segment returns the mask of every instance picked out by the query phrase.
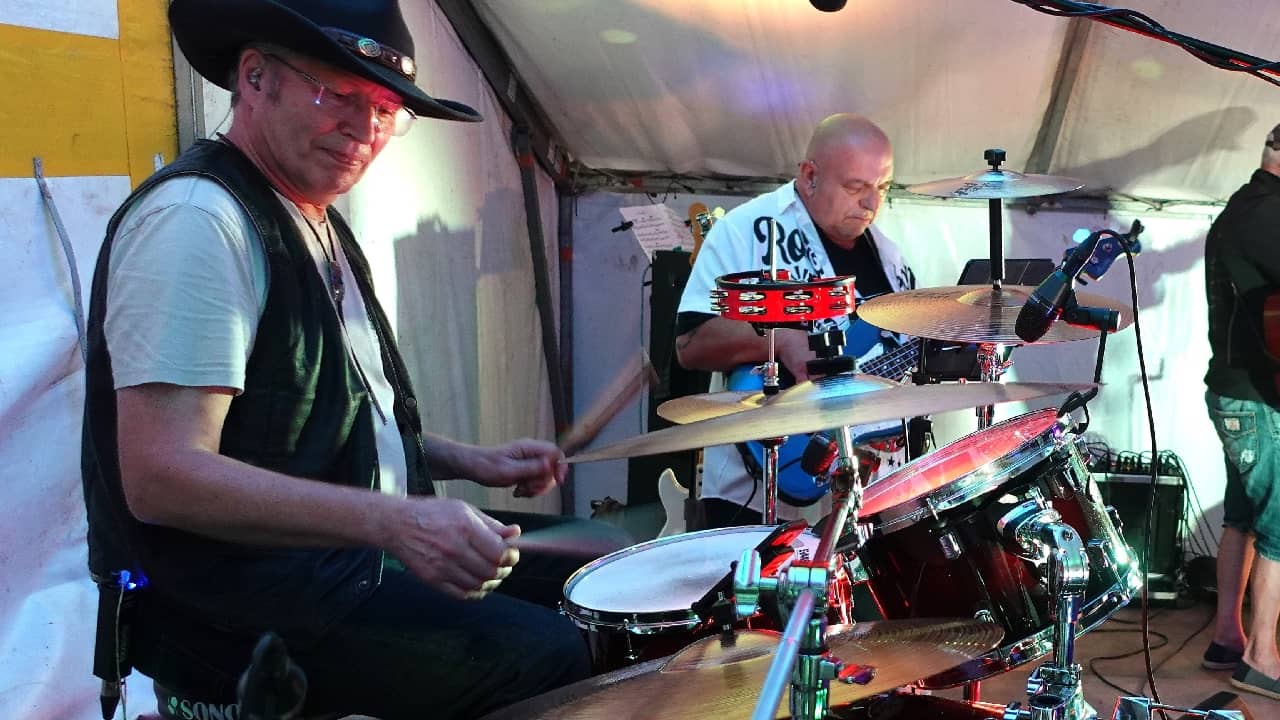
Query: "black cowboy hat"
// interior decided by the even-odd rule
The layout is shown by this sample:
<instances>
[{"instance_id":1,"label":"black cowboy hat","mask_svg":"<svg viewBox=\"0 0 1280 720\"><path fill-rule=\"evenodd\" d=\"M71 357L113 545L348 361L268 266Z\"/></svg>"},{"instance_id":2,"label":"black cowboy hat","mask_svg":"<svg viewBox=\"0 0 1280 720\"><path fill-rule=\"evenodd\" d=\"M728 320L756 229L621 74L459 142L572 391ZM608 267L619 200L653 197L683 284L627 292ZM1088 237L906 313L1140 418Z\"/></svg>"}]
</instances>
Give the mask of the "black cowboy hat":
<instances>
[{"instance_id":1,"label":"black cowboy hat","mask_svg":"<svg viewBox=\"0 0 1280 720\"><path fill-rule=\"evenodd\" d=\"M250 42L265 42L283 46L375 82L399 95L407 108L419 116L462 121L479 121L483 118L473 108L452 100L432 98L415 85L414 43L396 0L173 0L169 8L169 21L177 43L193 67L204 77L227 90L241 50Z\"/></svg>"}]
</instances>

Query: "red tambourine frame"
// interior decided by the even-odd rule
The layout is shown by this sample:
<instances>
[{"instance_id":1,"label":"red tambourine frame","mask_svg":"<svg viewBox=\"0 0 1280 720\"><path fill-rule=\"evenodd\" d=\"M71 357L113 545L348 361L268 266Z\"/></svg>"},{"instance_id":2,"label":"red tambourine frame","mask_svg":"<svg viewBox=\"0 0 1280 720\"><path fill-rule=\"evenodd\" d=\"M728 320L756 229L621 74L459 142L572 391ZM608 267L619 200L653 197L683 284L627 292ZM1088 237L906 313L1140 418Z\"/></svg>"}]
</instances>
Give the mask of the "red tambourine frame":
<instances>
[{"instance_id":1,"label":"red tambourine frame","mask_svg":"<svg viewBox=\"0 0 1280 720\"><path fill-rule=\"evenodd\" d=\"M733 273L719 277L716 281L717 289L711 291L711 308L723 317L748 322L758 326L785 327L844 316L854 312L854 276L846 276L814 279L806 282L792 281L785 270L778 270L776 279L770 279L768 271L756 271Z\"/></svg>"}]
</instances>

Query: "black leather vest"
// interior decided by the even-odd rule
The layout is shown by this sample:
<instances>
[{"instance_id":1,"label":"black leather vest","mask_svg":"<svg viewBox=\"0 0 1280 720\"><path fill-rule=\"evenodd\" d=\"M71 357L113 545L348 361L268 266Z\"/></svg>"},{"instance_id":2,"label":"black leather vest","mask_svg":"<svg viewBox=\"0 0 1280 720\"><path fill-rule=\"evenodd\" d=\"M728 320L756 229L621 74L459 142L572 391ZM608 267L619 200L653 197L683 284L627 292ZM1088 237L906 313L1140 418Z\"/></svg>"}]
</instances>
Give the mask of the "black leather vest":
<instances>
[{"instance_id":1,"label":"black leather vest","mask_svg":"<svg viewBox=\"0 0 1280 720\"><path fill-rule=\"evenodd\" d=\"M348 612L377 585L381 572L382 552L367 548L276 548L228 543L174 528L141 524L129 514L120 484L111 353L104 334L108 261L118 224L135 201L159 182L178 175L199 175L223 185L245 209L267 254L268 295L248 363L244 392L232 400L221 439L221 454L288 475L377 490L377 463L371 398L345 346L342 329L325 285L294 221L264 176L238 149L224 142L201 141L143 183L111 218L97 263L91 295L82 470L89 525L89 566L95 579L104 583L122 568L147 577L152 592L204 621L253 632L269 628L302 642ZM368 265L344 219L331 208L328 213L382 345L383 368L395 391L394 415L404 443L410 493L431 494L415 396L385 315L374 297Z\"/></svg>"}]
</instances>

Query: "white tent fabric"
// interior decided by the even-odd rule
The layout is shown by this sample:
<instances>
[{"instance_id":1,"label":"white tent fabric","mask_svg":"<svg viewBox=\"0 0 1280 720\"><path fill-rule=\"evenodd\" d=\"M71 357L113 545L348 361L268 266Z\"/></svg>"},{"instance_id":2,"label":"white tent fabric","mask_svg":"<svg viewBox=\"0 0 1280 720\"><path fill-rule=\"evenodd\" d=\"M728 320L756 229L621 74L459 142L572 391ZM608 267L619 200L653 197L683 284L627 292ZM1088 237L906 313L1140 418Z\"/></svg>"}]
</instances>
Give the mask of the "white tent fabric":
<instances>
[{"instance_id":1,"label":"white tent fabric","mask_svg":"<svg viewBox=\"0 0 1280 720\"><path fill-rule=\"evenodd\" d=\"M817 120L836 111L860 111L882 124L896 144L896 180L908 184L984 170L983 150L994 146L1008 150L1008 170L1024 171L1045 117L1070 21L1041 14L1008 0L852 0L838 13L820 13L803 0L563 0L536 3L496 0L476 5L577 159L591 168L765 177L790 176ZM1075 84L1066 98L1059 140L1047 166L1033 170L1078 177L1091 188L1153 198L1223 200L1257 161L1259 140L1280 120L1280 91L1257 78L1210 68L1178 48L1113 27L1089 25ZM1249 0L1139 0L1115 4L1142 11L1173 30L1264 58L1275 54L1280 12L1274 4Z\"/></svg>"},{"instance_id":2,"label":"white tent fabric","mask_svg":"<svg viewBox=\"0 0 1280 720\"><path fill-rule=\"evenodd\" d=\"M343 204L372 264L379 296L396 326L430 430L467 441L495 444L518 436L553 437L546 368L538 343L540 319L534 304L530 253L518 168L509 145L510 123L466 50L433 3L405 3L406 16L417 41L422 84L434 93L472 104L488 119L480 125L421 121L407 137L396 139ZM99 719L98 684L91 673L97 595L87 577L84 515L79 466L83 380L67 263L32 179L0 179L0 247L7 249L8 273L0 288L0 429L0 469L6 512L0 538L0 718ZM52 179L51 186L74 246L86 302L95 258L110 214L129 191L129 177ZM468 483L441 483L442 492L486 506L558 513L558 495L515 501L508 491L487 490ZM554 272L556 203L550 179L538 170L545 252ZM130 680L129 718L155 706L149 683L135 674ZM218 110L209 127L223 119Z\"/></svg>"}]
</instances>

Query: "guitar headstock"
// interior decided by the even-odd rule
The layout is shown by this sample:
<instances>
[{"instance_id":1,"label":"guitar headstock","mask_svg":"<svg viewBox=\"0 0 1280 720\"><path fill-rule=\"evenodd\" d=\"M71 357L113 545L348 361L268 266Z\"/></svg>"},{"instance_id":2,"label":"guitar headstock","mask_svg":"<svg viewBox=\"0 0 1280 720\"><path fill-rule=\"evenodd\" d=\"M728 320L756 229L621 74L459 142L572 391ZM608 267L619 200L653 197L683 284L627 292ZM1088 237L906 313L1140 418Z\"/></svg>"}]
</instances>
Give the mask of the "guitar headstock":
<instances>
[{"instance_id":1,"label":"guitar headstock","mask_svg":"<svg viewBox=\"0 0 1280 720\"><path fill-rule=\"evenodd\" d=\"M703 202L695 202L688 207L688 216L689 224L694 243L689 263L692 265L700 249L706 233L710 230L711 223L703 219L709 217L709 208Z\"/></svg>"},{"instance_id":2,"label":"guitar headstock","mask_svg":"<svg viewBox=\"0 0 1280 720\"><path fill-rule=\"evenodd\" d=\"M710 231L716 220L724 216L724 209L717 207L713 212L703 202L696 202L690 205L688 212L688 221L694 240L694 245L690 260L690 265L694 262L706 235Z\"/></svg>"}]
</instances>

